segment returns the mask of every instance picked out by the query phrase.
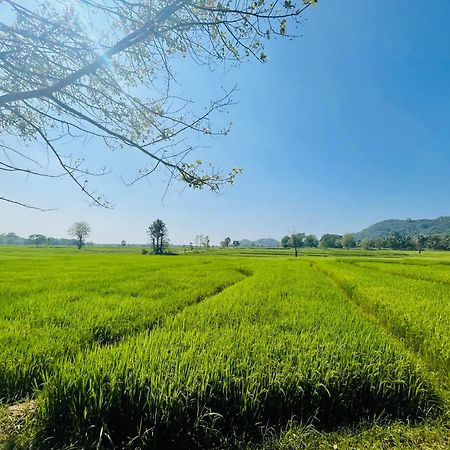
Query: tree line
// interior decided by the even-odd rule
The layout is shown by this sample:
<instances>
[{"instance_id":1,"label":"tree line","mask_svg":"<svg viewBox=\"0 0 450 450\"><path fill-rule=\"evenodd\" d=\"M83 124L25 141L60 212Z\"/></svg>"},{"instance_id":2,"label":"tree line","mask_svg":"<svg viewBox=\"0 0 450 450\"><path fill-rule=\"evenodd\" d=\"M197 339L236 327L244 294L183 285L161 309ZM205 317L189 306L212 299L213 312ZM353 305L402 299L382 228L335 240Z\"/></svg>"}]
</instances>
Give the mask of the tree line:
<instances>
[{"instance_id":1,"label":"tree line","mask_svg":"<svg viewBox=\"0 0 450 450\"><path fill-rule=\"evenodd\" d=\"M281 247L293 249L297 258L300 248L345 249L359 248L365 250L387 249L398 250L416 250L420 252L426 249L450 251L450 234L436 234L427 236L420 234L414 236L404 235L398 232L393 232L383 237L365 238L358 240L353 233L346 233L342 235L326 233L319 240L315 234L295 233L281 237ZM26 238L21 237L14 233L0 234L0 245L33 245L37 247L44 246L68 246L75 245L80 249L86 245L95 245L91 242L85 242L91 231L91 226L86 222L81 221L73 223L67 231L75 239L55 238L36 233L30 235ZM159 255L167 252L169 244L167 225L160 219L156 219L146 230L149 237L153 254ZM202 248L209 250L211 246L209 237L201 234L196 236L195 243L191 242L189 246L191 250ZM230 237L226 237L220 244L223 248L240 246L240 241L232 241ZM126 246L124 239L120 246ZM148 253L147 249L143 249L143 253Z\"/></svg>"},{"instance_id":2,"label":"tree line","mask_svg":"<svg viewBox=\"0 0 450 450\"><path fill-rule=\"evenodd\" d=\"M397 250L416 250L420 252L426 249L439 250L450 250L450 234L437 234L428 236L420 234L414 236L404 235L398 232L392 232L390 235L371 238L365 238L358 240L353 233L345 233L344 235L332 234L323 234L319 240L314 234L307 235L304 233L294 233L289 236L287 235L281 239L281 246L284 248L293 248L297 257L298 249L303 248L310 248L337 249L346 248L344 249L360 248L364 250L388 249Z\"/></svg>"},{"instance_id":3,"label":"tree line","mask_svg":"<svg viewBox=\"0 0 450 450\"><path fill-rule=\"evenodd\" d=\"M27 237L21 237L15 233L11 232L7 233L0 234L0 245L34 245L38 247L43 246L71 246L76 244L76 239L58 238L52 237L41 234L32 234ZM93 245L90 242L86 245Z\"/></svg>"},{"instance_id":4,"label":"tree line","mask_svg":"<svg viewBox=\"0 0 450 450\"><path fill-rule=\"evenodd\" d=\"M365 250L376 249L382 249L384 248L398 250L416 250L420 252L425 249L442 250L450 250L450 234L437 234L428 236L420 234L414 236L404 235L398 232L394 232L385 237L365 238L360 241L360 247Z\"/></svg>"}]
</instances>

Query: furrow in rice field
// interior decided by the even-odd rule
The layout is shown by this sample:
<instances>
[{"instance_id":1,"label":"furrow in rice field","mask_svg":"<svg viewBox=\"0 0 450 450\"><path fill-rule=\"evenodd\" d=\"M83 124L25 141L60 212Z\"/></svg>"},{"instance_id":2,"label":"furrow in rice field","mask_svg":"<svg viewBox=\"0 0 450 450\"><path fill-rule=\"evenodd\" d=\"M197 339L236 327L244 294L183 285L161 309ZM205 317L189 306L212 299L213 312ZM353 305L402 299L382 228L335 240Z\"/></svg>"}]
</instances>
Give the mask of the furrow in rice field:
<instances>
[{"instance_id":1,"label":"furrow in rice field","mask_svg":"<svg viewBox=\"0 0 450 450\"><path fill-rule=\"evenodd\" d=\"M447 284L409 277L400 277L399 273L391 274L387 268L382 267L378 270L379 276L374 276L375 271L360 265L348 264L338 261L321 261L314 264L318 269L325 273L339 285L347 295L365 311L371 314L388 330L422 358L431 370L435 372L448 385L450 369L450 294L450 290Z\"/></svg>"}]
</instances>

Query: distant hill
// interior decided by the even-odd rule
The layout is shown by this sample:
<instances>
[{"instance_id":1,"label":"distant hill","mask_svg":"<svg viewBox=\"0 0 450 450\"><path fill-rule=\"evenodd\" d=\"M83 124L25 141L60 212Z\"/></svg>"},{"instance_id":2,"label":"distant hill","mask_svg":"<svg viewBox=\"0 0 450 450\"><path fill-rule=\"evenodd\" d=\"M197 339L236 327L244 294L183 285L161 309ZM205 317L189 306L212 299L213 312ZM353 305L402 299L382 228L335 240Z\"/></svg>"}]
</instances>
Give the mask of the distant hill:
<instances>
[{"instance_id":1,"label":"distant hill","mask_svg":"<svg viewBox=\"0 0 450 450\"><path fill-rule=\"evenodd\" d=\"M255 241L252 241L247 239L243 239L239 241L241 247L265 247L269 248L276 247L280 247L280 243L278 240L271 238L263 238Z\"/></svg>"},{"instance_id":2,"label":"distant hill","mask_svg":"<svg viewBox=\"0 0 450 450\"><path fill-rule=\"evenodd\" d=\"M419 219L415 220L411 219L401 220L391 219L382 221L374 224L355 234L355 239L373 238L386 236L393 232L397 232L403 235L413 236L419 234L427 235L442 234L450 234L450 216L443 217L445 216L434 219Z\"/></svg>"}]
</instances>

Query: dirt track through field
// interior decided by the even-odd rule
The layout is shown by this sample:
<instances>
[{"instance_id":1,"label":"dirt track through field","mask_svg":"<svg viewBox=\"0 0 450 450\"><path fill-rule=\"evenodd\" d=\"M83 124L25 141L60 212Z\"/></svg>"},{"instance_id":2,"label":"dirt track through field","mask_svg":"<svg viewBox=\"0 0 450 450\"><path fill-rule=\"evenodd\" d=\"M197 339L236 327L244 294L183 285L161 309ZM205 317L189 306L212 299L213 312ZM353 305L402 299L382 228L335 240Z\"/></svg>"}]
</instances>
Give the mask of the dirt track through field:
<instances>
[{"instance_id":1,"label":"dirt track through field","mask_svg":"<svg viewBox=\"0 0 450 450\"><path fill-rule=\"evenodd\" d=\"M24 402L19 403L6 407L0 411L0 448L7 448L10 438L15 434L20 433L25 425L28 418L32 416L36 408L35 400L29 400Z\"/></svg>"}]
</instances>

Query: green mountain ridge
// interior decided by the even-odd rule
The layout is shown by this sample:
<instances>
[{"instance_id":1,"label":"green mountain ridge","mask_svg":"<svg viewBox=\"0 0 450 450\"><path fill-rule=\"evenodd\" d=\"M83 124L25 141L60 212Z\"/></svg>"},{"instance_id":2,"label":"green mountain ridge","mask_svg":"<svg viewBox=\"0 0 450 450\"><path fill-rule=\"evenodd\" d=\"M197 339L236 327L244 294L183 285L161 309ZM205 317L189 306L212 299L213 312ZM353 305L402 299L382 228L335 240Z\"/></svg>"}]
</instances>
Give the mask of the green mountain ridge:
<instances>
[{"instance_id":1,"label":"green mountain ridge","mask_svg":"<svg viewBox=\"0 0 450 450\"><path fill-rule=\"evenodd\" d=\"M384 237L394 232L397 232L403 235L414 236L418 234L421 234L426 236L438 234L450 234L450 216L442 216L435 219L418 219L414 220L409 218L405 220L391 219L381 221L370 226L355 234L355 238L359 240L366 238Z\"/></svg>"},{"instance_id":2,"label":"green mountain ridge","mask_svg":"<svg viewBox=\"0 0 450 450\"><path fill-rule=\"evenodd\" d=\"M262 238L255 241L252 241L247 239L243 239L239 241L241 247L265 247L267 248L280 247L281 243L277 240L272 238Z\"/></svg>"}]
</instances>

